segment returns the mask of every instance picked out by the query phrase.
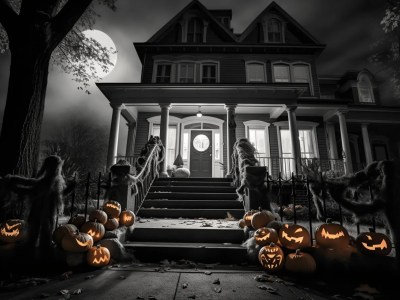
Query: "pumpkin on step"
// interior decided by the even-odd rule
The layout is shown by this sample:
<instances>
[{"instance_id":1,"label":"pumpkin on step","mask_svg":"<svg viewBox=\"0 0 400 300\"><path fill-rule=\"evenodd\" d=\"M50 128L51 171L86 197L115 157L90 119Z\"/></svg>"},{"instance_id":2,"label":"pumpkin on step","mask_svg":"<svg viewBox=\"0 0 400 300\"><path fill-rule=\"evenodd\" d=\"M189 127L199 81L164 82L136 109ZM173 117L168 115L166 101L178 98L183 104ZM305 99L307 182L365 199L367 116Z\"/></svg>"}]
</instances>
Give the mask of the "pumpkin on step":
<instances>
[{"instance_id":1,"label":"pumpkin on step","mask_svg":"<svg viewBox=\"0 0 400 300\"><path fill-rule=\"evenodd\" d=\"M61 244L61 242L63 238L66 234L71 234L75 233L78 229L75 225L71 224L65 224L56 228L53 234L53 239L56 244Z\"/></svg>"},{"instance_id":2,"label":"pumpkin on step","mask_svg":"<svg viewBox=\"0 0 400 300\"><path fill-rule=\"evenodd\" d=\"M243 221L244 220L247 227L251 227L252 225L251 223L253 214L254 214L258 211L252 210L247 212L246 212L243 217Z\"/></svg>"},{"instance_id":3,"label":"pumpkin on step","mask_svg":"<svg viewBox=\"0 0 400 300\"><path fill-rule=\"evenodd\" d=\"M309 254L301 252L298 248L295 253L293 253L289 254L286 258L285 267L287 271L294 273L307 274L311 274L315 272L316 270L316 263L313 257Z\"/></svg>"},{"instance_id":4,"label":"pumpkin on step","mask_svg":"<svg viewBox=\"0 0 400 300\"><path fill-rule=\"evenodd\" d=\"M89 215L89 221L93 222L98 221L96 222L100 223L104 225L107 222L108 218L107 214L105 211L99 210L95 209L97 210L93 210Z\"/></svg>"},{"instance_id":5,"label":"pumpkin on step","mask_svg":"<svg viewBox=\"0 0 400 300\"><path fill-rule=\"evenodd\" d=\"M112 231L118 228L119 226L119 220L116 218L109 218L105 224L104 225L106 230L108 231Z\"/></svg>"},{"instance_id":6,"label":"pumpkin on step","mask_svg":"<svg viewBox=\"0 0 400 300\"><path fill-rule=\"evenodd\" d=\"M104 225L96 221L94 222L88 222L84 224L81 228L81 232L89 234L92 237L94 242L98 241L102 239L105 233L105 229Z\"/></svg>"},{"instance_id":7,"label":"pumpkin on step","mask_svg":"<svg viewBox=\"0 0 400 300\"><path fill-rule=\"evenodd\" d=\"M62 248L66 251L71 252L85 252L93 246L93 238L88 234L77 231L73 234L66 234L63 238L61 244Z\"/></svg>"},{"instance_id":8,"label":"pumpkin on step","mask_svg":"<svg viewBox=\"0 0 400 300\"><path fill-rule=\"evenodd\" d=\"M259 245L263 246L268 245L272 243L277 243L278 241L278 235L276 231L274 229L270 228L263 227L258 229L257 229L254 234L254 238L256 243Z\"/></svg>"},{"instance_id":9,"label":"pumpkin on step","mask_svg":"<svg viewBox=\"0 0 400 300\"><path fill-rule=\"evenodd\" d=\"M296 249L300 249L311 246L311 238L309 233L306 228L300 225L294 224L284 224L279 232L279 239L282 245L286 248L294 250Z\"/></svg>"},{"instance_id":10,"label":"pumpkin on step","mask_svg":"<svg viewBox=\"0 0 400 300\"><path fill-rule=\"evenodd\" d=\"M128 210L123 210L125 211L122 211L119 217L119 221L122 226L126 226L128 227L133 225L135 221L135 215L132 211Z\"/></svg>"},{"instance_id":11,"label":"pumpkin on step","mask_svg":"<svg viewBox=\"0 0 400 300\"><path fill-rule=\"evenodd\" d=\"M90 266L99 267L105 266L109 264L111 256L109 250L105 247L100 246L102 245L97 245L97 246L90 248L87 253L87 261Z\"/></svg>"},{"instance_id":12,"label":"pumpkin on step","mask_svg":"<svg viewBox=\"0 0 400 300\"><path fill-rule=\"evenodd\" d=\"M259 212L254 213L252 216L251 222L251 226L255 229L259 229L259 228L267 226L267 224L276 219L272 212L264 210L265 211L260 210L262 209L260 208Z\"/></svg>"},{"instance_id":13,"label":"pumpkin on step","mask_svg":"<svg viewBox=\"0 0 400 300\"><path fill-rule=\"evenodd\" d=\"M78 215L80 214L72 216L69 220L68 223L68 224L72 224L78 228L79 229L86 221L85 216L83 215Z\"/></svg>"},{"instance_id":14,"label":"pumpkin on step","mask_svg":"<svg viewBox=\"0 0 400 300\"><path fill-rule=\"evenodd\" d=\"M16 219L10 219L0 225L0 240L6 243L14 243L19 241L24 237L25 229L25 224L24 220Z\"/></svg>"},{"instance_id":15,"label":"pumpkin on step","mask_svg":"<svg viewBox=\"0 0 400 300\"><path fill-rule=\"evenodd\" d=\"M109 216L113 218L118 218L121 212L121 205L119 202L111 200L108 201L103 204L103 209L105 213Z\"/></svg>"},{"instance_id":16,"label":"pumpkin on step","mask_svg":"<svg viewBox=\"0 0 400 300\"><path fill-rule=\"evenodd\" d=\"M260 250L258 257L261 265L265 270L273 272L279 270L283 267L284 263L284 254L281 248L272 242L270 245L262 247Z\"/></svg>"},{"instance_id":17,"label":"pumpkin on step","mask_svg":"<svg viewBox=\"0 0 400 300\"><path fill-rule=\"evenodd\" d=\"M238 223L239 228L243 228L242 229L246 226L245 220L241 219L240 219Z\"/></svg>"}]
</instances>

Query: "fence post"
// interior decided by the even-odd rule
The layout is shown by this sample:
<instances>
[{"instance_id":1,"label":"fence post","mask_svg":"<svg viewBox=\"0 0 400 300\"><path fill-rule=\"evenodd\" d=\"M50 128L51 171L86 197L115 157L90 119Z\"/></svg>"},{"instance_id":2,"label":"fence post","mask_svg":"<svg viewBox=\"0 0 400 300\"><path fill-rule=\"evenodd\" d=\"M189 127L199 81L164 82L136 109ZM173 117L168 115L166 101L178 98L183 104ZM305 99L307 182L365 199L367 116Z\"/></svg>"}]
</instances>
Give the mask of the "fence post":
<instances>
[{"instance_id":1,"label":"fence post","mask_svg":"<svg viewBox=\"0 0 400 300\"><path fill-rule=\"evenodd\" d=\"M293 199L293 218L294 224L297 224L297 220L296 207L295 209L296 203L296 193L295 186L296 184L294 174L292 171L291 182L292 180L292 195L291 195Z\"/></svg>"},{"instance_id":2,"label":"fence post","mask_svg":"<svg viewBox=\"0 0 400 300\"><path fill-rule=\"evenodd\" d=\"M376 226L375 215L373 215L372 218L372 226L374 233L376 230ZM372 187L373 186L369 185L369 189L370 197L371 202L373 202L373 196Z\"/></svg>"},{"instance_id":3,"label":"fence post","mask_svg":"<svg viewBox=\"0 0 400 300\"><path fill-rule=\"evenodd\" d=\"M76 193L76 188L74 188L72 193L71 196L71 201L70 216L72 219L73 215L74 207L75 203ZM77 175L75 171L74 176L74 181L77 182Z\"/></svg>"},{"instance_id":4,"label":"fence post","mask_svg":"<svg viewBox=\"0 0 400 300\"><path fill-rule=\"evenodd\" d=\"M97 209L101 208L100 207L100 203L101 187L101 178L102 174L100 171L99 173L97 187Z\"/></svg>"},{"instance_id":5,"label":"fence post","mask_svg":"<svg viewBox=\"0 0 400 300\"><path fill-rule=\"evenodd\" d=\"M311 206L311 195L309 181L308 175L306 178L306 182L307 194L306 192L308 203L308 208L309 222L310 234L311 242L313 239L313 232L312 223Z\"/></svg>"},{"instance_id":6,"label":"fence post","mask_svg":"<svg viewBox=\"0 0 400 300\"><path fill-rule=\"evenodd\" d=\"M325 221L327 220L327 216L326 201L325 197L322 197L323 202L323 206ZM322 172L320 172L320 176L321 186L324 186L324 181Z\"/></svg>"},{"instance_id":7,"label":"fence post","mask_svg":"<svg viewBox=\"0 0 400 300\"><path fill-rule=\"evenodd\" d=\"M280 206L280 218L282 222L283 220L283 210L282 205L283 207L283 202L281 194L282 182L281 172L279 172L278 184L279 186L278 195Z\"/></svg>"},{"instance_id":8,"label":"fence post","mask_svg":"<svg viewBox=\"0 0 400 300\"><path fill-rule=\"evenodd\" d=\"M91 176L90 171L87 176L86 188L85 195L85 208L84 213L85 219L86 221L88 210L88 203L90 191L90 174Z\"/></svg>"}]
</instances>

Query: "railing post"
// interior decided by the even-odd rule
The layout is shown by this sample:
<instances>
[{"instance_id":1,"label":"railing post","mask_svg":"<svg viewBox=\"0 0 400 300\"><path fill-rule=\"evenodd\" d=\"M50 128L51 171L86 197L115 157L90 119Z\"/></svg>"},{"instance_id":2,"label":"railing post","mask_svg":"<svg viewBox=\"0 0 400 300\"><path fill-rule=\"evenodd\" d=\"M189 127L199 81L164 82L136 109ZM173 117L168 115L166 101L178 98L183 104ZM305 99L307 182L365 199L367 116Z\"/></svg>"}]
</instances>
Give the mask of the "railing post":
<instances>
[{"instance_id":1,"label":"railing post","mask_svg":"<svg viewBox=\"0 0 400 300\"><path fill-rule=\"evenodd\" d=\"M312 219L311 202L311 198L310 185L308 176L307 175L306 181L306 185L307 191L306 196L307 194L308 207L309 225L309 230L311 241L313 240L313 236Z\"/></svg>"},{"instance_id":2,"label":"railing post","mask_svg":"<svg viewBox=\"0 0 400 300\"><path fill-rule=\"evenodd\" d=\"M282 209L283 203L281 202L283 202L281 194L282 185L282 181L281 172L279 172L278 184L279 186L278 194L278 198L280 206L280 220L283 221L283 207Z\"/></svg>"},{"instance_id":3,"label":"railing post","mask_svg":"<svg viewBox=\"0 0 400 300\"><path fill-rule=\"evenodd\" d=\"M88 212L88 204L90 192L90 171L87 176L85 196L85 207L84 212L85 220L86 220Z\"/></svg>"},{"instance_id":4,"label":"railing post","mask_svg":"<svg viewBox=\"0 0 400 300\"><path fill-rule=\"evenodd\" d=\"M295 186L296 184L294 174L293 172L291 177L292 185L292 190L293 206L293 219L295 225L297 222L296 206L296 193Z\"/></svg>"}]
</instances>

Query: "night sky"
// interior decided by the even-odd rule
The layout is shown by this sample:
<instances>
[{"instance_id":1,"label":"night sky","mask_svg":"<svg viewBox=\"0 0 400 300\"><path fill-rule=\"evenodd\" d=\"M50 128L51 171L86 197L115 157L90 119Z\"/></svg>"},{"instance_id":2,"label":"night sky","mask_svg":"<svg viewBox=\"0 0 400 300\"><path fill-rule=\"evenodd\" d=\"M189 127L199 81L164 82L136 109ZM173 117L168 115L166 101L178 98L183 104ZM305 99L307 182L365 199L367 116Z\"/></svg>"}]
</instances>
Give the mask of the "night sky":
<instances>
[{"instance_id":1,"label":"night sky","mask_svg":"<svg viewBox=\"0 0 400 300\"><path fill-rule=\"evenodd\" d=\"M359 70L363 68L368 68L379 78L385 78L385 70L379 70L368 63L367 59L374 51L371 45L384 35L379 22L384 14L384 1L368 0L277 0L276 2L318 39L328 46L319 59L319 75L341 75L347 70ZM102 16L95 25L94 29L102 30L112 38L118 50L118 59L115 69L102 82L140 82L141 65L133 46L132 42L144 42L188 4L191 0L118 0L117 5L117 11L113 12L105 7L99 7L98 11ZM65 121L75 116L87 118L108 130L112 112L107 100L93 84L90 89L92 95L87 95L77 89L77 84L57 67L51 67L50 71L42 135L43 139L51 132L51 128L63 125ZM245 29L260 12L266 8L271 0L201 0L208 9L233 9L233 15L232 25L235 33L242 33ZM6 98L10 57L9 53L0 55L0 114L2 117ZM393 98L387 93L383 95L388 105ZM125 136L125 129L124 122L121 127L121 137ZM124 148L120 147L119 152L124 153Z\"/></svg>"}]
</instances>

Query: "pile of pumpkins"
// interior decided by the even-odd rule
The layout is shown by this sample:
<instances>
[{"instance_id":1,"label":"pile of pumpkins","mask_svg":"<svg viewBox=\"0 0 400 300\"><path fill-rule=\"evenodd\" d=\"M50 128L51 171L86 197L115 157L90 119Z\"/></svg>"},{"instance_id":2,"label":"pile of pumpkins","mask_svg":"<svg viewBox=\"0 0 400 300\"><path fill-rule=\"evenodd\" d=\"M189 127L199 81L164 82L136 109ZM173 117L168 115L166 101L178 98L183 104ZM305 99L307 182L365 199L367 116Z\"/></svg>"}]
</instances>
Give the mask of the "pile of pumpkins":
<instances>
[{"instance_id":1,"label":"pile of pumpkins","mask_svg":"<svg viewBox=\"0 0 400 300\"><path fill-rule=\"evenodd\" d=\"M332 260L331 263L336 259L343 260L349 260L352 254L358 251L364 255L385 256L389 255L392 249L392 244L389 237L385 234L374 232L363 232L356 239L352 238L344 227L339 224L333 223L329 220L325 223L320 225L315 232L315 245L313 245L309 231L303 226L296 224L283 223L276 220L276 216L269 211L260 211L248 211L239 222L239 227L250 230L256 244L256 249L259 248L258 259L262 267L266 270L272 272L278 271L284 269L289 272L305 275L314 273L317 269L317 262L323 264L323 260Z\"/></svg>"},{"instance_id":2,"label":"pile of pumpkins","mask_svg":"<svg viewBox=\"0 0 400 300\"><path fill-rule=\"evenodd\" d=\"M101 246L101 241L107 231L112 231L121 226L132 226L135 221L135 216L133 212L129 210L125 210L121 212L121 206L119 202L110 200L104 203L102 209L91 211L88 222L83 215L77 215L72 217L67 224L59 226L53 233L53 241L68 253L87 253L86 258L88 265L96 267L100 267L108 265L111 259L110 250Z\"/></svg>"}]
</instances>

